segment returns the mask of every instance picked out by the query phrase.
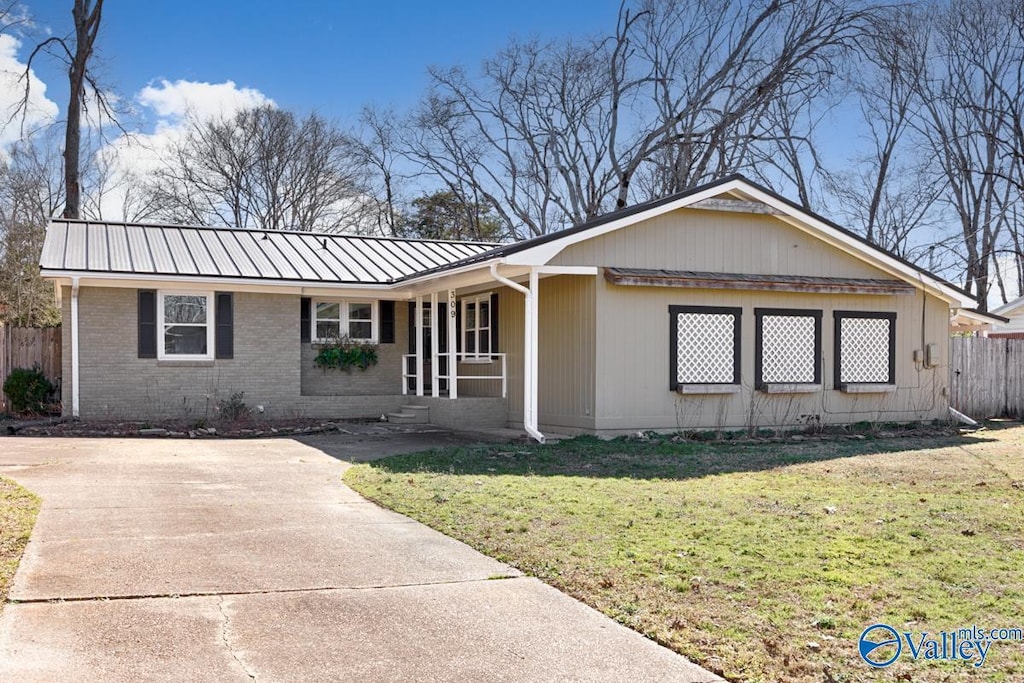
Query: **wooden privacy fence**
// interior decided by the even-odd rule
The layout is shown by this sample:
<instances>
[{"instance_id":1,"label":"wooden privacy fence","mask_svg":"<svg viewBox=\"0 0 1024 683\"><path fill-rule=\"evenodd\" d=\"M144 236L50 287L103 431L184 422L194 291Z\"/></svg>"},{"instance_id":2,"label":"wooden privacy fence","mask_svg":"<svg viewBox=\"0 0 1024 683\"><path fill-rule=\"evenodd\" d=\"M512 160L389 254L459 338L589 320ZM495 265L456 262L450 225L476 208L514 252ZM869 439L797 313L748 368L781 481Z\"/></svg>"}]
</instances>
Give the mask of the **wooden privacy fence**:
<instances>
[{"instance_id":1,"label":"wooden privacy fence","mask_svg":"<svg viewBox=\"0 0 1024 683\"><path fill-rule=\"evenodd\" d=\"M59 381L62 373L61 356L61 345L62 341L60 328L31 328L9 327L0 325L0 388L6 380L11 370L22 367L29 368L38 365L45 376L56 385ZM6 396L0 389L0 412L8 409Z\"/></svg>"},{"instance_id":2,"label":"wooden privacy fence","mask_svg":"<svg viewBox=\"0 0 1024 683\"><path fill-rule=\"evenodd\" d=\"M951 342L951 405L961 412L977 419L997 416L1024 417L1024 339L1003 339L976 337L952 337Z\"/></svg>"}]
</instances>

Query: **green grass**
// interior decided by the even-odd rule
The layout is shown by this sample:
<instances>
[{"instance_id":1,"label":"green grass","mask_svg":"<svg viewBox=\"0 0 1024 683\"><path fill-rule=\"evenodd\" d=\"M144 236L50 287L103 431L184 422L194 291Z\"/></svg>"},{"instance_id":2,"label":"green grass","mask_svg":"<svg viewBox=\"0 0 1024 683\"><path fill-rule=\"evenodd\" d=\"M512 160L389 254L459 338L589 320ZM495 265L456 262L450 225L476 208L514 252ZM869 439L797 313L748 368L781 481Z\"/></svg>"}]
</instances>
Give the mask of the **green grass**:
<instances>
[{"instance_id":1,"label":"green grass","mask_svg":"<svg viewBox=\"0 0 1024 683\"><path fill-rule=\"evenodd\" d=\"M10 583L14 575L34 524L39 508L39 498L9 480L0 477L0 610L6 600Z\"/></svg>"},{"instance_id":2,"label":"green grass","mask_svg":"<svg viewBox=\"0 0 1024 683\"><path fill-rule=\"evenodd\" d=\"M423 522L547 582L714 671L736 681L869 681L883 676L860 661L855 644L864 627L879 621L917 632L947 630L975 624L985 627L1024 627L1024 427L957 437L811 441L796 443L707 443L580 438L549 446L480 446L393 457L349 469L345 481L369 498ZM974 680L1009 681L1024 678L1024 644L995 643L982 670L963 664L929 664L902 659L884 672L884 680L939 681Z\"/></svg>"}]
</instances>

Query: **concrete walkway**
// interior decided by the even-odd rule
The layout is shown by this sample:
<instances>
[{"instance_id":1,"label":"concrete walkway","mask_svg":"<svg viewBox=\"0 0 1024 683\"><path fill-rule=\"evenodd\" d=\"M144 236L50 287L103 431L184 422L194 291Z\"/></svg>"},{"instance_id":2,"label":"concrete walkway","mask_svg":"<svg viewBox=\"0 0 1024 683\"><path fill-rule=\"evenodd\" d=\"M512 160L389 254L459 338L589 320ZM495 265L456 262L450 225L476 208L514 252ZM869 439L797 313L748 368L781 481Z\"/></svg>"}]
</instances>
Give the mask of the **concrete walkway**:
<instances>
[{"instance_id":1,"label":"concrete walkway","mask_svg":"<svg viewBox=\"0 0 1024 683\"><path fill-rule=\"evenodd\" d=\"M452 440L451 434L371 440L328 436L304 444L293 440L227 441L0 439L0 472L39 494L45 502L0 620L0 681L443 681L711 681L720 679L551 588L422 525L371 504L341 483L345 461Z\"/></svg>"}]
</instances>

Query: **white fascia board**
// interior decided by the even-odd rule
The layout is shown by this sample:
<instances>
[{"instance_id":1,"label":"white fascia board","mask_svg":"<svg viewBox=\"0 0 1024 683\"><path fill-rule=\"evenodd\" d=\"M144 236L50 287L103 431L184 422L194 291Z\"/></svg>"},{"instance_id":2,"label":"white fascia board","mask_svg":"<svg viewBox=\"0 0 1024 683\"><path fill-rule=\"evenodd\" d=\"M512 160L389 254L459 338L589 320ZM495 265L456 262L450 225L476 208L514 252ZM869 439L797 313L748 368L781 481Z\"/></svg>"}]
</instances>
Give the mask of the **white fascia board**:
<instances>
[{"instance_id":1,"label":"white fascia board","mask_svg":"<svg viewBox=\"0 0 1024 683\"><path fill-rule=\"evenodd\" d=\"M977 306L977 301L942 282L899 261L881 250L851 239L847 235L824 222L808 214L798 210L755 188L741 183L741 188L744 193L780 211L775 217L824 241L829 244L901 279L920 288L928 290L940 298L959 307L968 308Z\"/></svg>"},{"instance_id":2,"label":"white fascia board","mask_svg":"<svg viewBox=\"0 0 1024 683\"><path fill-rule=\"evenodd\" d=\"M492 262L501 262L500 258L493 258L437 272L410 278L394 285L397 288L410 288L414 291L418 289L428 291L438 283L464 275L470 275L477 271L486 274ZM426 290L420 286L425 283L432 283ZM442 283L439 288L443 289L448 288Z\"/></svg>"},{"instance_id":3,"label":"white fascia board","mask_svg":"<svg viewBox=\"0 0 1024 683\"><path fill-rule=\"evenodd\" d=\"M227 291L276 294L325 295L331 296L346 295L381 298L407 298L408 294L391 285L373 285L316 283L304 284L293 281L269 280L256 281L236 278L214 278L191 276L177 276L153 275L141 273L96 273L48 270L41 270L41 276L62 285L70 285L72 278L78 278L81 286L125 288L160 288L179 289L183 287L202 287L217 291Z\"/></svg>"},{"instance_id":4,"label":"white fascia board","mask_svg":"<svg viewBox=\"0 0 1024 683\"><path fill-rule=\"evenodd\" d=\"M942 299L959 307L968 308L977 306L977 302L946 284L907 265L879 250L853 240L842 232L804 212L800 211L738 178L680 199L557 239L506 256L504 260L508 265L543 266L567 247L673 211L688 207L703 200L737 191L776 210L775 217L900 279L932 293Z\"/></svg>"},{"instance_id":5,"label":"white fascia board","mask_svg":"<svg viewBox=\"0 0 1024 683\"><path fill-rule=\"evenodd\" d=\"M535 269L541 275L582 275L586 276L597 275L599 270L597 266L540 266Z\"/></svg>"}]
</instances>

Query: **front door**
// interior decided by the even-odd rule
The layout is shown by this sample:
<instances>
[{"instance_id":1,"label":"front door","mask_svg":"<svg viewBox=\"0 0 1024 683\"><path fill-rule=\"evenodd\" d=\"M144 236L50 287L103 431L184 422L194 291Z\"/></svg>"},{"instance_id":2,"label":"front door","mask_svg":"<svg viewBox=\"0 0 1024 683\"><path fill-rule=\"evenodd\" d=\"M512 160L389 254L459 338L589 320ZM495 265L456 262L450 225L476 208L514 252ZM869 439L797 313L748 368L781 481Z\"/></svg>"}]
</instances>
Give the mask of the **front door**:
<instances>
[{"instance_id":1,"label":"front door","mask_svg":"<svg viewBox=\"0 0 1024 683\"><path fill-rule=\"evenodd\" d=\"M414 301L409 303L409 354L415 354L418 348L423 348L423 386L425 394L432 392L432 380L433 376L431 352L432 346L432 317L433 313L428 302L423 306L422 331L417 341L414 324L416 308ZM448 306L443 303L437 303L439 327L439 353L447 353L447 320L445 314ZM447 374L447 359L443 357L439 359L439 374L443 375ZM407 373L411 375L415 374L416 361L415 357L409 357ZM415 393L416 387L415 376L408 378L408 393ZM447 379L441 378L439 382L439 392L447 392Z\"/></svg>"}]
</instances>

